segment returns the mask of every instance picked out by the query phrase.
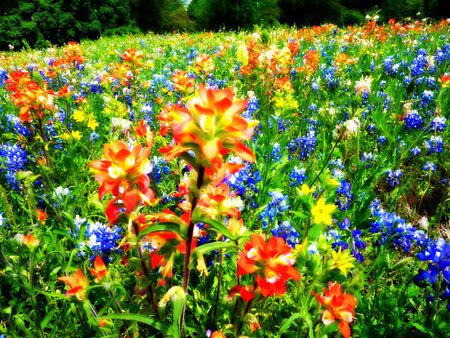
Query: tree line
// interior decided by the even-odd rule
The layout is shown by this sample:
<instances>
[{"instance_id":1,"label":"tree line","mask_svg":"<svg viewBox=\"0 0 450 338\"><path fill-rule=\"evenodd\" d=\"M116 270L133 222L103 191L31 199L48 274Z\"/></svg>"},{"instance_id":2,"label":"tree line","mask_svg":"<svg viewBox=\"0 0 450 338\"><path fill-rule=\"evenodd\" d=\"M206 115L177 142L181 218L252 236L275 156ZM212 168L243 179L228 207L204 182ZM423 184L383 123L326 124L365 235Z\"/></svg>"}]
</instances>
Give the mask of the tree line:
<instances>
[{"instance_id":1,"label":"tree line","mask_svg":"<svg viewBox=\"0 0 450 338\"><path fill-rule=\"evenodd\" d=\"M94 39L104 35L132 33L152 31L160 32L230 29L250 29L255 25L285 24L298 26L319 24L325 22L331 22L341 25L354 24L364 21L364 17L367 12L378 13L382 19L410 17L415 17L420 12L422 17L445 18L450 16L450 0L0 0L0 49L5 50L11 45L17 48L28 47L45 47L51 44L61 44L73 40L77 41L85 38Z\"/></svg>"}]
</instances>

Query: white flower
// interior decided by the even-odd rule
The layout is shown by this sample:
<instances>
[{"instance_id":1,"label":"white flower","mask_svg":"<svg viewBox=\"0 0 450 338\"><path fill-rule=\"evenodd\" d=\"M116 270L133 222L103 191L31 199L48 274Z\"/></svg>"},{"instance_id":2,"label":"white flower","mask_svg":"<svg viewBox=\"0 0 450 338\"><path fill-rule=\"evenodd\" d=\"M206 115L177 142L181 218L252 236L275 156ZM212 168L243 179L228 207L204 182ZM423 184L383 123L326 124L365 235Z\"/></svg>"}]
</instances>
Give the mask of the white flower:
<instances>
[{"instance_id":1,"label":"white flower","mask_svg":"<svg viewBox=\"0 0 450 338\"><path fill-rule=\"evenodd\" d=\"M53 196L54 194L54 197L61 199L65 196L69 195L70 194L70 190L67 188L63 188L62 186L58 186L55 190Z\"/></svg>"},{"instance_id":2,"label":"white flower","mask_svg":"<svg viewBox=\"0 0 450 338\"><path fill-rule=\"evenodd\" d=\"M373 80L371 77L361 77L361 79L355 83L355 91L360 94L362 94L365 92L370 93L371 91L371 84Z\"/></svg>"},{"instance_id":3,"label":"white flower","mask_svg":"<svg viewBox=\"0 0 450 338\"><path fill-rule=\"evenodd\" d=\"M349 135L355 135L357 134L360 127L360 122L358 118L357 117L353 118L353 119L345 121L344 124L346 128L346 134Z\"/></svg>"}]
</instances>

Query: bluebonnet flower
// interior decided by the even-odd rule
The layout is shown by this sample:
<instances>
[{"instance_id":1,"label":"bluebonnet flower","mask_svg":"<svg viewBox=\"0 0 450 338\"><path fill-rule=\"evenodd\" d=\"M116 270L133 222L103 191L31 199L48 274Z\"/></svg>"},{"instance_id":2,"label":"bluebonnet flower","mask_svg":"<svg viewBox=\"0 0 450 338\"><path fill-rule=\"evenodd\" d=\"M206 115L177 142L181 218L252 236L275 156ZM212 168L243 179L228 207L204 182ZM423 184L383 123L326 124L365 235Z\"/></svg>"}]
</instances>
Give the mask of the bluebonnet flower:
<instances>
[{"instance_id":1,"label":"bluebonnet flower","mask_svg":"<svg viewBox=\"0 0 450 338\"><path fill-rule=\"evenodd\" d=\"M148 102L143 105L140 111L144 114L144 120L150 125L152 124L153 120L154 111L153 110L153 104L152 102Z\"/></svg>"},{"instance_id":2,"label":"bluebonnet flower","mask_svg":"<svg viewBox=\"0 0 450 338\"><path fill-rule=\"evenodd\" d=\"M334 88L338 87L339 83L337 78L335 76L335 72L336 68L333 66L329 67L328 67L323 70L323 74L324 78L327 82L327 83L330 88Z\"/></svg>"},{"instance_id":3,"label":"bluebonnet flower","mask_svg":"<svg viewBox=\"0 0 450 338\"><path fill-rule=\"evenodd\" d=\"M395 69L393 68L394 62L394 60L392 56L387 56L383 61L384 72L390 75L395 75L396 73Z\"/></svg>"},{"instance_id":4,"label":"bluebonnet flower","mask_svg":"<svg viewBox=\"0 0 450 338\"><path fill-rule=\"evenodd\" d=\"M4 213L0 212L0 227L4 226L5 224L6 226L5 217L4 219L3 214Z\"/></svg>"},{"instance_id":5,"label":"bluebonnet flower","mask_svg":"<svg viewBox=\"0 0 450 338\"><path fill-rule=\"evenodd\" d=\"M19 171L24 170L27 163L27 152L18 145L17 144L11 145L8 141L5 145L0 145L0 173L3 172L5 176L7 183L12 189L17 190L19 189L19 183L16 176L16 172Z\"/></svg>"},{"instance_id":6,"label":"bluebonnet flower","mask_svg":"<svg viewBox=\"0 0 450 338\"><path fill-rule=\"evenodd\" d=\"M429 161L427 162L422 166L422 170L426 171L430 173L430 172L434 172L436 171L438 167L435 163Z\"/></svg>"},{"instance_id":7,"label":"bluebonnet flower","mask_svg":"<svg viewBox=\"0 0 450 338\"><path fill-rule=\"evenodd\" d=\"M27 137L31 135L29 128L23 125L19 117L16 116L11 114L7 114L6 117L7 122L9 127L13 127L16 133L24 136Z\"/></svg>"},{"instance_id":8,"label":"bluebonnet flower","mask_svg":"<svg viewBox=\"0 0 450 338\"><path fill-rule=\"evenodd\" d=\"M375 199L372 203L370 208L372 217L375 217L375 221L371 222L370 232L379 234L378 245L385 244L388 239L392 241L394 245L400 247L406 252L410 252L413 244L417 244L420 245L427 238L424 232L414 227L410 224L406 224L405 220L394 213L386 212L381 206L379 200Z\"/></svg>"},{"instance_id":9,"label":"bluebonnet flower","mask_svg":"<svg viewBox=\"0 0 450 338\"><path fill-rule=\"evenodd\" d=\"M424 143L425 148L428 150L428 154L431 154L435 152L437 153L441 153L444 152L444 144L441 136L431 136L429 140Z\"/></svg>"},{"instance_id":10,"label":"bluebonnet flower","mask_svg":"<svg viewBox=\"0 0 450 338\"><path fill-rule=\"evenodd\" d=\"M411 84L412 80L413 80L411 76L405 75L404 80L403 78L403 82L404 86L407 86Z\"/></svg>"},{"instance_id":11,"label":"bluebonnet flower","mask_svg":"<svg viewBox=\"0 0 450 338\"><path fill-rule=\"evenodd\" d=\"M341 211L345 211L349 209L351 201L352 201L353 195L351 192L351 184L343 178L340 182L340 185L336 191L337 197L336 195L336 200L335 204L338 206Z\"/></svg>"},{"instance_id":12,"label":"bluebonnet flower","mask_svg":"<svg viewBox=\"0 0 450 338\"><path fill-rule=\"evenodd\" d=\"M338 158L334 160L332 160L330 161L329 166L332 167L336 167L340 169L344 169L346 167L343 164L342 159Z\"/></svg>"},{"instance_id":13,"label":"bluebonnet flower","mask_svg":"<svg viewBox=\"0 0 450 338\"><path fill-rule=\"evenodd\" d=\"M403 172L399 169L397 169L393 171L390 168L386 173L387 177L387 181L390 186L393 187L397 186L400 182L400 178L403 176Z\"/></svg>"},{"instance_id":14,"label":"bluebonnet flower","mask_svg":"<svg viewBox=\"0 0 450 338\"><path fill-rule=\"evenodd\" d=\"M418 50L417 55L413 60L411 64L411 75L414 76L420 76L424 74L425 72L426 67L428 63L427 58L427 54L425 50L421 48L421 49Z\"/></svg>"},{"instance_id":15,"label":"bluebonnet flower","mask_svg":"<svg viewBox=\"0 0 450 338\"><path fill-rule=\"evenodd\" d=\"M112 261L109 257L117 248L118 244L122 237L121 233L122 229L116 226L111 227L107 224L105 224L98 222L93 223L91 222L87 222L85 231L84 236L87 238L87 242L82 242L85 244L81 244L81 248L83 253L83 246L89 247L92 252L91 260L95 258L95 256L100 255L106 261ZM77 230L78 232L80 228L78 226Z\"/></svg>"},{"instance_id":16,"label":"bluebonnet flower","mask_svg":"<svg viewBox=\"0 0 450 338\"><path fill-rule=\"evenodd\" d=\"M380 146L386 143L387 142L387 138L386 137L382 135L383 136L379 136L377 140L378 145L380 145Z\"/></svg>"},{"instance_id":17,"label":"bluebonnet flower","mask_svg":"<svg viewBox=\"0 0 450 338\"><path fill-rule=\"evenodd\" d=\"M405 123L405 129L412 129L414 130L421 129L424 123L423 119L420 115L416 110L413 110L408 112L404 119Z\"/></svg>"},{"instance_id":18,"label":"bluebonnet flower","mask_svg":"<svg viewBox=\"0 0 450 338\"><path fill-rule=\"evenodd\" d=\"M338 227L342 230L349 230L351 224L349 219L346 216L343 221L338 223Z\"/></svg>"},{"instance_id":19,"label":"bluebonnet flower","mask_svg":"<svg viewBox=\"0 0 450 338\"><path fill-rule=\"evenodd\" d=\"M311 82L311 89L316 92L319 90L319 84L316 82Z\"/></svg>"},{"instance_id":20,"label":"bluebonnet flower","mask_svg":"<svg viewBox=\"0 0 450 338\"><path fill-rule=\"evenodd\" d=\"M229 177L226 182L237 194L241 196L245 195L247 191L251 190L255 193L258 193L258 189L255 185L261 180L260 171L253 171L253 167L249 164L246 164L243 168Z\"/></svg>"},{"instance_id":21,"label":"bluebonnet flower","mask_svg":"<svg viewBox=\"0 0 450 338\"><path fill-rule=\"evenodd\" d=\"M168 165L168 162L163 158L154 156L152 162L153 166L151 176L152 174L152 178L157 184L161 183L163 175L167 175L170 173L170 169Z\"/></svg>"},{"instance_id":22,"label":"bluebonnet flower","mask_svg":"<svg viewBox=\"0 0 450 338\"><path fill-rule=\"evenodd\" d=\"M374 159L372 152L366 153L365 151L362 155L361 161L364 163L366 163L366 168L369 168L371 166Z\"/></svg>"},{"instance_id":23,"label":"bluebonnet flower","mask_svg":"<svg viewBox=\"0 0 450 338\"><path fill-rule=\"evenodd\" d=\"M303 184L307 177L305 168L300 168L296 166L292 169L292 170L289 175L290 182L290 186L293 187L298 186Z\"/></svg>"},{"instance_id":24,"label":"bluebonnet flower","mask_svg":"<svg viewBox=\"0 0 450 338\"><path fill-rule=\"evenodd\" d=\"M306 136L300 136L293 140L288 143L288 150L292 155L296 154L300 160L304 160L308 158L314 151L316 147L316 135L315 130L312 126Z\"/></svg>"},{"instance_id":25,"label":"bluebonnet flower","mask_svg":"<svg viewBox=\"0 0 450 338\"><path fill-rule=\"evenodd\" d=\"M371 123L366 127L368 128L366 128L369 133L376 133L376 125L372 123Z\"/></svg>"},{"instance_id":26,"label":"bluebonnet flower","mask_svg":"<svg viewBox=\"0 0 450 338\"><path fill-rule=\"evenodd\" d=\"M424 90L424 91L421 96L421 103L420 103L422 107L424 107L433 101L434 97L434 92L429 90Z\"/></svg>"},{"instance_id":27,"label":"bluebonnet flower","mask_svg":"<svg viewBox=\"0 0 450 338\"><path fill-rule=\"evenodd\" d=\"M417 147L412 148L410 151L411 155L414 157L420 154L421 152L420 148L416 146Z\"/></svg>"},{"instance_id":28,"label":"bluebonnet flower","mask_svg":"<svg viewBox=\"0 0 450 338\"><path fill-rule=\"evenodd\" d=\"M274 236L283 238L286 242L287 244L293 248L298 244L299 244L299 234L295 229L290 223L289 221L284 221L280 224L277 224L275 228L271 230L272 235Z\"/></svg>"},{"instance_id":29,"label":"bluebonnet flower","mask_svg":"<svg viewBox=\"0 0 450 338\"><path fill-rule=\"evenodd\" d=\"M430 129L435 132L438 131L444 131L447 125L446 122L446 118L442 116L437 116L431 121L430 125Z\"/></svg>"},{"instance_id":30,"label":"bluebonnet flower","mask_svg":"<svg viewBox=\"0 0 450 338\"><path fill-rule=\"evenodd\" d=\"M288 196L284 195L280 192L276 191L269 191L269 195L272 199L264 210L260 214L258 219L263 220L263 227L268 226L268 220L272 222L285 211L289 209Z\"/></svg>"},{"instance_id":31,"label":"bluebonnet flower","mask_svg":"<svg viewBox=\"0 0 450 338\"><path fill-rule=\"evenodd\" d=\"M8 72L2 68L0 66L0 87L3 87L5 82L8 78Z\"/></svg>"},{"instance_id":32,"label":"bluebonnet flower","mask_svg":"<svg viewBox=\"0 0 450 338\"><path fill-rule=\"evenodd\" d=\"M273 147L271 153L271 159L276 162L280 162L283 155L282 153L280 144L277 142L273 144Z\"/></svg>"},{"instance_id":33,"label":"bluebonnet flower","mask_svg":"<svg viewBox=\"0 0 450 338\"><path fill-rule=\"evenodd\" d=\"M256 96L253 95L249 98L247 108L242 114L242 115L245 119L252 120L256 111L259 109L259 105L258 100Z\"/></svg>"},{"instance_id":34,"label":"bluebonnet flower","mask_svg":"<svg viewBox=\"0 0 450 338\"><path fill-rule=\"evenodd\" d=\"M317 112L318 110L318 108L316 104L313 103L309 105L308 108L311 112Z\"/></svg>"},{"instance_id":35,"label":"bluebonnet flower","mask_svg":"<svg viewBox=\"0 0 450 338\"><path fill-rule=\"evenodd\" d=\"M437 84L435 78L430 76L425 78L425 83L428 88L435 89Z\"/></svg>"},{"instance_id":36,"label":"bluebonnet flower","mask_svg":"<svg viewBox=\"0 0 450 338\"><path fill-rule=\"evenodd\" d=\"M100 135L94 132L93 131L90 135L90 140L91 142L95 142L99 139Z\"/></svg>"}]
</instances>

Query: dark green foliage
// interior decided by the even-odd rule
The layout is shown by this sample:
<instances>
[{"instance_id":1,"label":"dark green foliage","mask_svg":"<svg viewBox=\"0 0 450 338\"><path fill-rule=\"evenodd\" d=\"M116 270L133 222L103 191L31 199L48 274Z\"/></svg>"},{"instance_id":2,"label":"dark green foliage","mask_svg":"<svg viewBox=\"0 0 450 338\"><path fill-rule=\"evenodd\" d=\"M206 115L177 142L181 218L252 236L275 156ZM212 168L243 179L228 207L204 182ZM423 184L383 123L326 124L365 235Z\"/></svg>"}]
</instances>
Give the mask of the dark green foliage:
<instances>
[{"instance_id":1,"label":"dark green foliage","mask_svg":"<svg viewBox=\"0 0 450 338\"><path fill-rule=\"evenodd\" d=\"M0 24L0 49L7 49L9 44L19 48L27 45L38 47L44 47L50 44L61 44L73 40L79 40L83 38L98 38L101 34L115 32L136 32L137 30L133 14L130 10L131 6L130 0L103 0L97 1L75 0L42 0L38 1L28 0L20 0L16 2L12 1L2 2L2 16Z\"/></svg>"},{"instance_id":2,"label":"dark green foliage","mask_svg":"<svg viewBox=\"0 0 450 338\"><path fill-rule=\"evenodd\" d=\"M157 32L230 29L250 29L255 25L270 25L278 23L302 25L314 25L326 22L332 22L341 25L353 24L362 22L366 13L378 13L381 19L386 20L390 18L415 17L419 11L421 17L445 18L450 16L450 1L446 0L308 0L194 0L190 1L184 0L1 0L0 5L0 50L7 50L9 45L13 45L17 49L24 47L44 47L54 44L63 44L72 40L78 41L83 38L96 39L102 35L121 34L152 31Z\"/></svg>"}]
</instances>

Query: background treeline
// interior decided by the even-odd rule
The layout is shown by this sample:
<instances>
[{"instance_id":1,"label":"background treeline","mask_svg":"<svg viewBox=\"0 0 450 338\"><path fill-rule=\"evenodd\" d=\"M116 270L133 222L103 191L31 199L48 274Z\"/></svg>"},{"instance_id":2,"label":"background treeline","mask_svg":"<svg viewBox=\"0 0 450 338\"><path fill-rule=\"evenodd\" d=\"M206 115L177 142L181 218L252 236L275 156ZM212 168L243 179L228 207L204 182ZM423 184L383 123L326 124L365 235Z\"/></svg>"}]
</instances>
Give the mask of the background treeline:
<instances>
[{"instance_id":1,"label":"background treeline","mask_svg":"<svg viewBox=\"0 0 450 338\"><path fill-rule=\"evenodd\" d=\"M62 44L68 41L86 38L94 39L102 35L151 31L160 32L252 28L255 24L264 25L277 23L301 26L332 22L340 25L353 24L363 21L366 13L379 11L380 19L415 17L419 11L421 17L445 18L450 16L450 0L191 0L18 0L0 0L0 49L6 50L10 44L18 48L26 46L43 47L53 44Z\"/></svg>"}]
</instances>

